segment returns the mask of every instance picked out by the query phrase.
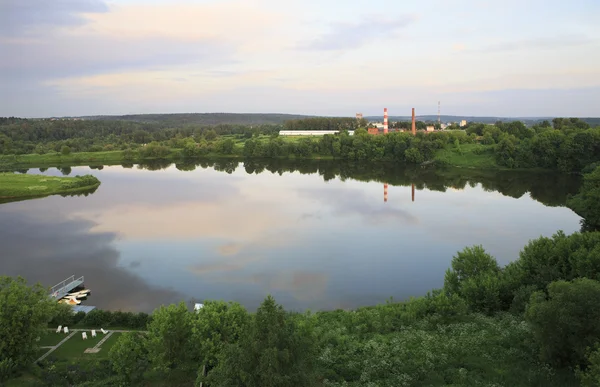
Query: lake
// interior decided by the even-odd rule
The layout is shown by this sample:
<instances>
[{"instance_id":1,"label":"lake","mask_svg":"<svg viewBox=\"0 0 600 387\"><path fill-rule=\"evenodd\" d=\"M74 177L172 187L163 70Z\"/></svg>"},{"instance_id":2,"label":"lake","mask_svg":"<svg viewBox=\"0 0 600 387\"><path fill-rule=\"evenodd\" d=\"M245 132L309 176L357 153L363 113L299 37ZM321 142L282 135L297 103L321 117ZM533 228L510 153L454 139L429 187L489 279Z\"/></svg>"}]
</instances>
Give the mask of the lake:
<instances>
[{"instance_id":1,"label":"lake","mask_svg":"<svg viewBox=\"0 0 600 387\"><path fill-rule=\"evenodd\" d=\"M139 166L74 167L60 170L53 168L43 172L33 168L27 172L60 175L95 174L103 183L96 192L87 196L54 197L0 204L0 275L16 275L51 286L71 275L84 276L93 295L84 303L106 309L149 312L160 305L179 301L200 302L205 299L234 300L253 311L269 293L289 310L352 308L422 295L443 285L444 274L454 254L466 246L482 244L503 266L516 258L529 239L551 235L560 229L570 233L580 230L580 217L564 206L567 195L576 193L581 182L578 177L550 174L422 169L329 162L269 162L205 161L195 164L157 163ZM387 182L387 202L383 200Z\"/></svg>"}]
</instances>

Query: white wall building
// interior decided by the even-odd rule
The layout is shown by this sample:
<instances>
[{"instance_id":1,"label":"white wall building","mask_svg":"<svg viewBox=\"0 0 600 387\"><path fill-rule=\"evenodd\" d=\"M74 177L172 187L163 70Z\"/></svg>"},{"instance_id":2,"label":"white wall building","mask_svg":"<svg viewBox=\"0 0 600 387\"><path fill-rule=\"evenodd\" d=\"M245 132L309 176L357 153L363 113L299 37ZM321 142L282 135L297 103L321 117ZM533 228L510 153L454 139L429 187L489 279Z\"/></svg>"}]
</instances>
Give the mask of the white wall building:
<instances>
[{"instance_id":1,"label":"white wall building","mask_svg":"<svg viewBox=\"0 0 600 387\"><path fill-rule=\"evenodd\" d=\"M337 133L340 131L329 131L319 130L313 131L295 130L287 131L283 130L279 132L280 137L281 136L322 136L328 134L332 134L332 135ZM353 135L355 131L348 131L349 135Z\"/></svg>"}]
</instances>

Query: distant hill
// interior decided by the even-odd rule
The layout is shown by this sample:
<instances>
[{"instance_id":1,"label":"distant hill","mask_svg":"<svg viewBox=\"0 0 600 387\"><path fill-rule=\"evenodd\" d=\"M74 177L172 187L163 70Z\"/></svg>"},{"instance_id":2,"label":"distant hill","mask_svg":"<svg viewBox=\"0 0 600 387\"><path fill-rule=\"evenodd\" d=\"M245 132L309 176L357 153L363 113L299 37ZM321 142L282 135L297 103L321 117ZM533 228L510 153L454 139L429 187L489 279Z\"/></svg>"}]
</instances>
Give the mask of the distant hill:
<instances>
[{"instance_id":1,"label":"distant hill","mask_svg":"<svg viewBox=\"0 0 600 387\"><path fill-rule=\"evenodd\" d=\"M76 117L89 120L131 121L147 123L160 123L174 125L194 124L205 125L232 124L242 125L281 124L288 120L308 118L314 116L303 115L281 114L264 114L260 113L256 114L218 113L183 113L179 114L141 114L113 116L92 116Z\"/></svg>"},{"instance_id":2,"label":"distant hill","mask_svg":"<svg viewBox=\"0 0 600 387\"><path fill-rule=\"evenodd\" d=\"M289 120L318 117L314 115L283 114L273 113L177 113L175 114L144 114L122 115L107 115L72 117L57 117L55 118L116 121L124 121L159 124L163 126L179 126L188 124L205 125L217 125L221 124L244 125L281 124ZM553 117L492 117L460 116L442 115L440 120L444 123L465 121L492 124L498 121L507 122L518 120L523 122L527 125L533 125L544 120L551 121ZM437 115L416 115L417 120L428 122L437 122ZM600 118L579 118L594 127L600 126ZM411 121L411 116L390 116L389 121ZM384 119L380 116L365 116L366 121L380 122Z\"/></svg>"}]
</instances>

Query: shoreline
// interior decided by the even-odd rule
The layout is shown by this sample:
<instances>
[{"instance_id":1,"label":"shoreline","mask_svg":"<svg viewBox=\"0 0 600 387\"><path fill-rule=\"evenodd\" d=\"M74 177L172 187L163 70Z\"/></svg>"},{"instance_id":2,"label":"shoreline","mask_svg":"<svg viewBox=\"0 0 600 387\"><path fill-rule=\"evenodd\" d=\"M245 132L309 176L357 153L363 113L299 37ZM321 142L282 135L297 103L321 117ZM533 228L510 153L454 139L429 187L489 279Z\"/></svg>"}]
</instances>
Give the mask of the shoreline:
<instances>
[{"instance_id":1,"label":"shoreline","mask_svg":"<svg viewBox=\"0 0 600 387\"><path fill-rule=\"evenodd\" d=\"M265 157L248 157L240 153L242 149L237 149L231 154L209 153L201 156L189 157L183 157L182 149L172 148L169 155L162 157L142 157L136 153L125 158L125 151L78 152L67 155L57 153L40 155L34 154L0 156L0 171L13 171L25 168L41 168L135 164L141 164L154 161L169 161L173 163L216 159L261 160ZM426 166L459 168L492 171L557 171L537 168L509 168L498 165L495 161L493 156L489 152L477 153L476 148L471 149L467 148L463 154L455 154L454 150L446 148L437 151L433 159L418 164L404 163L398 165L409 166ZM343 162L365 162L364 161L336 158L329 156L313 155L309 157L281 156L269 157L265 159L299 161L333 160ZM368 163L385 163L394 161L366 161Z\"/></svg>"},{"instance_id":2,"label":"shoreline","mask_svg":"<svg viewBox=\"0 0 600 387\"><path fill-rule=\"evenodd\" d=\"M35 175L0 173L0 201L15 201L32 199L58 195L74 195L94 192L102 183L95 177L90 175L70 177L50 177L43 175Z\"/></svg>"}]
</instances>

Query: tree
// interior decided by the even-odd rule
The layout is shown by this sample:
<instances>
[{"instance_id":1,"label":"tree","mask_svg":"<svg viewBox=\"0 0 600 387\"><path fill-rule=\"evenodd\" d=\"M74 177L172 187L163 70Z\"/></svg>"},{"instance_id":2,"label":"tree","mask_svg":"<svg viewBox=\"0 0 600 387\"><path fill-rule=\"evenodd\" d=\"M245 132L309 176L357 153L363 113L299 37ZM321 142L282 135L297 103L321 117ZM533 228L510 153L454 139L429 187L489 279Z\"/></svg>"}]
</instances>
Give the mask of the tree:
<instances>
[{"instance_id":1,"label":"tree","mask_svg":"<svg viewBox=\"0 0 600 387\"><path fill-rule=\"evenodd\" d=\"M579 215L583 217L587 228L591 230L600 230L600 165L592 172L584 176L584 183L579 193L573 197L568 199L567 206Z\"/></svg>"},{"instance_id":2,"label":"tree","mask_svg":"<svg viewBox=\"0 0 600 387\"><path fill-rule=\"evenodd\" d=\"M71 152L71 148L68 146L65 145L61 147L61 153L64 155L69 155Z\"/></svg>"},{"instance_id":3,"label":"tree","mask_svg":"<svg viewBox=\"0 0 600 387\"><path fill-rule=\"evenodd\" d=\"M600 385L600 344L596 344L595 348L588 348L587 351L586 361L587 363L585 368L579 367L576 370L576 376L580 379L582 386L591 387L595 387Z\"/></svg>"},{"instance_id":4,"label":"tree","mask_svg":"<svg viewBox=\"0 0 600 387\"><path fill-rule=\"evenodd\" d=\"M58 303L50 297L47 290L39 284L28 286L25 279L2 276L0 280L0 381L30 365L35 359L37 348L37 339L47 333L47 325L58 311Z\"/></svg>"},{"instance_id":5,"label":"tree","mask_svg":"<svg viewBox=\"0 0 600 387\"><path fill-rule=\"evenodd\" d=\"M216 139L218 135L214 129L209 129L211 130L206 131L204 136L207 141L212 141Z\"/></svg>"},{"instance_id":6,"label":"tree","mask_svg":"<svg viewBox=\"0 0 600 387\"><path fill-rule=\"evenodd\" d=\"M191 343L190 339L192 332L192 320L195 316L187 308L184 301L177 305L162 306L153 313L151 321L148 326L148 341L147 346L149 354L149 358L154 368L160 371L167 372L176 369L185 369L192 366L189 362L191 355L190 347Z\"/></svg>"},{"instance_id":7,"label":"tree","mask_svg":"<svg viewBox=\"0 0 600 387\"><path fill-rule=\"evenodd\" d=\"M264 301L259 308L251 323L245 331L239 343L228 345L224 352L222 360L214 370L208 374L207 381L213 386L270 387L315 386L314 362L317 355L315 351L314 337L310 326L300 324L292 319L270 295Z\"/></svg>"},{"instance_id":8,"label":"tree","mask_svg":"<svg viewBox=\"0 0 600 387\"><path fill-rule=\"evenodd\" d=\"M526 312L526 319L532 326L534 336L540 347L540 354L541 360L559 367L566 367L585 366L586 362L587 348L595 345L600 339L600 326L598 322L600 318L600 282L581 277L570 282L560 280L552 283L548 287L548 296L542 290L533 294Z\"/></svg>"},{"instance_id":9,"label":"tree","mask_svg":"<svg viewBox=\"0 0 600 387\"><path fill-rule=\"evenodd\" d=\"M471 309L475 311L482 312L491 313L500 309L501 305L500 293L501 289L500 274L501 272L496 260L484 250L482 246L466 247L454 257L451 264L451 268L446 271L444 283L444 290L451 295L456 294L465 300Z\"/></svg>"},{"instance_id":10,"label":"tree","mask_svg":"<svg viewBox=\"0 0 600 387\"><path fill-rule=\"evenodd\" d=\"M143 378L145 373L149 367L147 344L147 339L144 334L133 332L128 332L122 334L109 352L109 357L113 369L122 380L129 385L134 385L140 382Z\"/></svg>"},{"instance_id":11,"label":"tree","mask_svg":"<svg viewBox=\"0 0 600 387\"><path fill-rule=\"evenodd\" d=\"M237 343L250 320L249 314L240 304L232 302L226 303L222 301L205 301L203 308L198 311L197 318L194 320L192 330L192 339L195 345L194 351L196 351L201 362L201 366L206 366L209 370L218 365L219 357L223 352L226 346Z\"/></svg>"}]
</instances>

